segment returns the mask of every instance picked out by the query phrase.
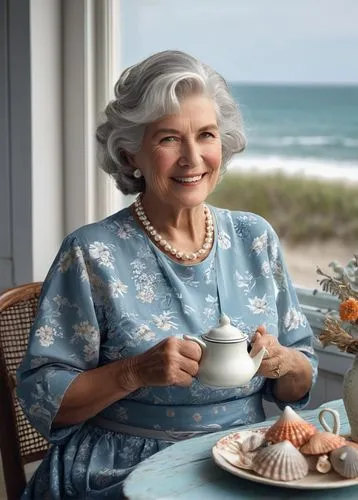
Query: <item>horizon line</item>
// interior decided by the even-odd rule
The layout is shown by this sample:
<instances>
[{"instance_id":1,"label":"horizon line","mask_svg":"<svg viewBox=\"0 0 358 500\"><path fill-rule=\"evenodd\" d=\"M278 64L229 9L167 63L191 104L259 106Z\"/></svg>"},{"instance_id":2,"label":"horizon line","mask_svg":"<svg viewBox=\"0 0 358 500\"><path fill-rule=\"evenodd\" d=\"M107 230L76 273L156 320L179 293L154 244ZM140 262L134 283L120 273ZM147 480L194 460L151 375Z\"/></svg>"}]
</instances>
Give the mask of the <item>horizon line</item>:
<instances>
[{"instance_id":1,"label":"horizon line","mask_svg":"<svg viewBox=\"0 0 358 500\"><path fill-rule=\"evenodd\" d=\"M228 84L249 85L254 85L277 86L315 86L348 87L358 87L358 82L312 82L306 81L308 82L278 81L248 81L250 80L236 81L227 79Z\"/></svg>"}]
</instances>

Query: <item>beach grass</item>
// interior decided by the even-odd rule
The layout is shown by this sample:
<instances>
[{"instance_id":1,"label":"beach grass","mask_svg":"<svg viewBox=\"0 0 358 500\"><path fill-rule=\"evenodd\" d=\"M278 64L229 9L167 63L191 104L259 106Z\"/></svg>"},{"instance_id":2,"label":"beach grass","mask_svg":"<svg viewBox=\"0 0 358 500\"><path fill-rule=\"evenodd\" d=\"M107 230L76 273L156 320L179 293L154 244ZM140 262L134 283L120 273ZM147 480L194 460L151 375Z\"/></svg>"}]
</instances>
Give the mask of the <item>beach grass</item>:
<instances>
[{"instance_id":1,"label":"beach grass","mask_svg":"<svg viewBox=\"0 0 358 500\"><path fill-rule=\"evenodd\" d=\"M231 172L226 174L208 200L212 205L233 210L241 210L257 213L269 221L278 233L279 237L284 239L289 243L293 243L313 241L340 240L345 243L353 243L358 241L358 185L349 185L343 182L329 181L285 175L279 172L273 174L243 173Z\"/></svg>"}]
</instances>

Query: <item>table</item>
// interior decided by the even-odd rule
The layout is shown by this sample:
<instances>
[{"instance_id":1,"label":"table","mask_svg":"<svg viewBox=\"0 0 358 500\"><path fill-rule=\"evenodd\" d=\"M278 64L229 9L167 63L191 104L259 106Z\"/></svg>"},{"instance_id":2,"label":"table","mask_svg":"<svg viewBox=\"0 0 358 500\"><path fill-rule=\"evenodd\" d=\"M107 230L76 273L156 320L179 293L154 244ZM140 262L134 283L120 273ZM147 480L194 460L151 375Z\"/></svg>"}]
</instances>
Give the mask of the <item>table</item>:
<instances>
[{"instance_id":1,"label":"table","mask_svg":"<svg viewBox=\"0 0 358 500\"><path fill-rule=\"evenodd\" d=\"M276 500L283 498L291 500L298 499L331 500L331 499L358 500L358 486L327 490L316 490L312 491L282 488L264 485L239 478L219 468L213 461L211 454L211 447L222 437L236 429L231 429L202 436L176 443L144 461L129 475L124 484L124 493L128 500L239 500L261 500L265 499ZM339 412L341 419L341 434L349 434L350 430L342 399L326 403L319 409L304 411L300 412L303 418L321 428L318 419L319 410L323 407L332 408ZM277 417L246 427L251 429L269 426Z\"/></svg>"}]
</instances>

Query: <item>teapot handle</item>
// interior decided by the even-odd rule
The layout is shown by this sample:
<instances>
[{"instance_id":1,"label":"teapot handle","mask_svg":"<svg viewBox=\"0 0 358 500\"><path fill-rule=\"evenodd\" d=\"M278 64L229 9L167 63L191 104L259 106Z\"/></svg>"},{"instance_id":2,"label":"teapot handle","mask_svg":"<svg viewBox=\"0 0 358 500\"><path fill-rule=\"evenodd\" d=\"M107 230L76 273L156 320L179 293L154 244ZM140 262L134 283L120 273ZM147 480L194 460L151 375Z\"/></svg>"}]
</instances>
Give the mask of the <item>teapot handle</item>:
<instances>
[{"instance_id":1,"label":"teapot handle","mask_svg":"<svg viewBox=\"0 0 358 500\"><path fill-rule=\"evenodd\" d=\"M183 336L184 340L190 340L196 342L202 349L202 350L206 349L206 344L202 340L192 336L188 335L185 335Z\"/></svg>"}]
</instances>

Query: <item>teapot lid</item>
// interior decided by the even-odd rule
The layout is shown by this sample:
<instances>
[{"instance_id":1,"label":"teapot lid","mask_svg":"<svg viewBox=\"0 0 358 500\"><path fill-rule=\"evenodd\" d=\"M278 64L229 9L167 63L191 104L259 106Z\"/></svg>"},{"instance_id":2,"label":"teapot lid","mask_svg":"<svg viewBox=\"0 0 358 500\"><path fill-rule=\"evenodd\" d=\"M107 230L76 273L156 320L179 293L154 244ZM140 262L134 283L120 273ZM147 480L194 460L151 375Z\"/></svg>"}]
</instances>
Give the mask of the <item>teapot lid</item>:
<instances>
[{"instance_id":1,"label":"teapot lid","mask_svg":"<svg viewBox=\"0 0 358 500\"><path fill-rule=\"evenodd\" d=\"M246 340L247 336L240 330L236 327L232 326L230 322L230 318L226 315L222 313L219 326L210 330L204 335L203 334L203 339L214 342L232 342Z\"/></svg>"}]
</instances>

